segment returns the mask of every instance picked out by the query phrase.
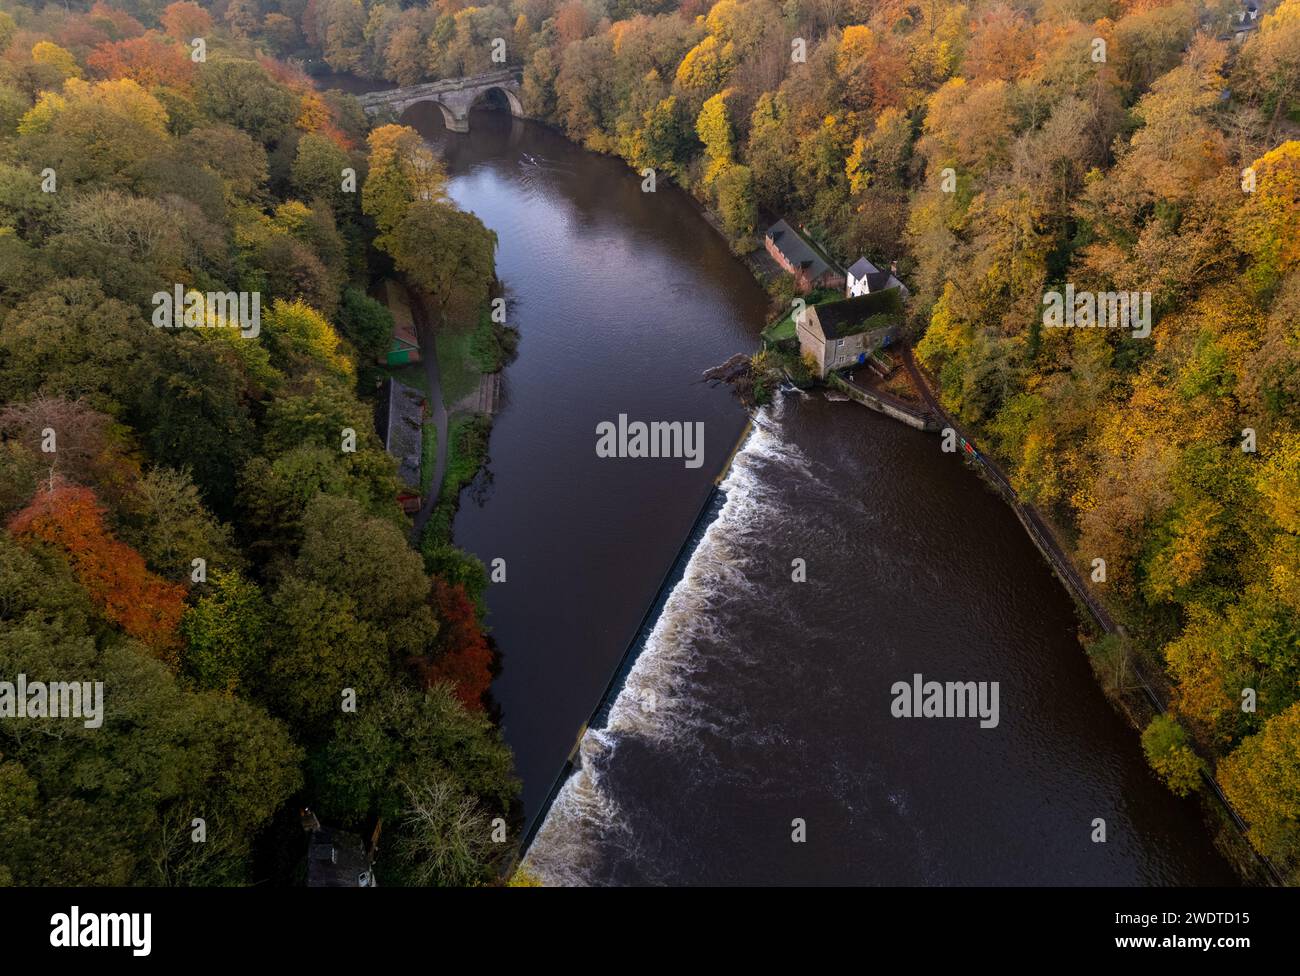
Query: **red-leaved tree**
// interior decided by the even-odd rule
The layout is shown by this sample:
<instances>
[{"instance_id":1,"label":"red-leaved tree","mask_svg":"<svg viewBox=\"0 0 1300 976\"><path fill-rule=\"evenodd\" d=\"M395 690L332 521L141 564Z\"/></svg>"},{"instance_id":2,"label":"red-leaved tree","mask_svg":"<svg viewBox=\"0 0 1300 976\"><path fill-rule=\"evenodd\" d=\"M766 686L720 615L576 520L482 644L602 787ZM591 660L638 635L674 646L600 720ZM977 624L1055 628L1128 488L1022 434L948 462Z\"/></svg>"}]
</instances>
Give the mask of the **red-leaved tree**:
<instances>
[{"instance_id":1,"label":"red-leaved tree","mask_svg":"<svg viewBox=\"0 0 1300 976\"><path fill-rule=\"evenodd\" d=\"M483 699L491 682L491 650L479 624L475 607L461 584L452 585L434 576L430 600L440 626L433 654L419 664L420 677L427 687L445 680L455 685L457 697L468 709L479 710L483 709Z\"/></svg>"}]
</instances>

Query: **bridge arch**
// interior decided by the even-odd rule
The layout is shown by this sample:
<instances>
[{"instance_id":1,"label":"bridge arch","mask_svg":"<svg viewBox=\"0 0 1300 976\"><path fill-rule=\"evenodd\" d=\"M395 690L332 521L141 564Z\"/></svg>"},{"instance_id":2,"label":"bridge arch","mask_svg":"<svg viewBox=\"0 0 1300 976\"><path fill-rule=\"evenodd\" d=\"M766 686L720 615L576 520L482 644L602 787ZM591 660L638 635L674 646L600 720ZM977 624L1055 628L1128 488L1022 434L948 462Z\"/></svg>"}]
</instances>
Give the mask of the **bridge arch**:
<instances>
[{"instance_id":1,"label":"bridge arch","mask_svg":"<svg viewBox=\"0 0 1300 976\"><path fill-rule=\"evenodd\" d=\"M441 95L431 94L388 103L388 106L399 120L408 111L416 106L427 104L436 106L441 112L445 127L448 131L461 132L468 132L468 119L467 112L463 110L458 113L453 105L449 105Z\"/></svg>"},{"instance_id":2,"label":"bridge arch","mask_svg":"<svg viewBox=\"0 0 1300 976\"><path fill-rule=\"evenodd\" d=\"M504 97L511 115L517 118L525 117L521 99L512 89L503 85L494 85L483 89L476 95L470 106L471 109L479 106L484 103L485 98L493 93L498 93Z\"/></svg>"},{"instance_id":3,"label":"bridge arch","mask_svg":"<svg viewBox=\"0 0 1300 976\"><path fill-rule=\"evenodd\" d=\"M408 103L403 109L403 112L412 107L419 104L432 104L437 106L443 117L445 126L448 131L468 132L468 124L466 119L458 119L447 105L437 97L430 97Z\"/></svg>"},{"instance_id":4,"label":"bridge arch","mask_svg":"<svg viewBox=\"0 0 1300 976\"><path fill-rule=\"evenodd\" d=\"M360 97L363 108L369 113L391 111L400 115L413 106L427 101L438 105L448 131L468 132L470 110L491 93L499 91L513 117L525 117L519 91L520 83L516 69L504 69L470 77L450 79L369 93Z\"/></svg>"}]
</instances>

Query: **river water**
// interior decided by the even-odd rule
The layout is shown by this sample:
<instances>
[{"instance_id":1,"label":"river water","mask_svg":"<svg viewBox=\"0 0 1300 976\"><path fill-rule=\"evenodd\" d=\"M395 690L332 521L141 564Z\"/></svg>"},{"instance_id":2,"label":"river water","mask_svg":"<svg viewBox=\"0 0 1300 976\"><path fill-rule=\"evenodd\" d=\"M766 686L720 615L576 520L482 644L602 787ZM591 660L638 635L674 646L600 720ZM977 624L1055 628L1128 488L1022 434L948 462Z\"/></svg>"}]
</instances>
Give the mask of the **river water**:
<instances>
[{"instance_id":1,"label":"river water","mask_svg":"<svg viewBox=\"0 0 1300 976\"><path fill-rule=\"evenodd\" d=\"M817 395L788 397L762 412L723 485L726 499L697 546L608 718L581 739L582 767L562 787L528 855L528 865L547 883L1232 884L1235 877L1211 845L1194 803L1170 796L1148 773L1136 735L1105 702L1079 645L1073 607L1006 506L928 436L852 404ZM727 391L700 382L701 371L757 344L766 296L684 197L669 187L642 194L638 177L617 161L587 153L548 129L494 112L474 113L469 136L445 133L437 109L418 105L404 116L446 156L452 197L499 234L498 270L508 289L511 321L523 332L519 358L505 372L503 406L491 436L489 473L462 496L455 540L487 561L505 558L508 580L489 589L490 625L503 655L493 692L523 782L526 815L539 811L746 421ZM692 470L679 459L609 459L596 456L596 426L623 413L631 420L703 422L705 462ZM999 724L981 729L978 719L895 719L891 687L916 673L928 680L998 682ZM806 562L806 582L792 580L794 559ZM1105 843L1093 842L1097 819L1105 820Z\"/></svg>"}]
</instances>

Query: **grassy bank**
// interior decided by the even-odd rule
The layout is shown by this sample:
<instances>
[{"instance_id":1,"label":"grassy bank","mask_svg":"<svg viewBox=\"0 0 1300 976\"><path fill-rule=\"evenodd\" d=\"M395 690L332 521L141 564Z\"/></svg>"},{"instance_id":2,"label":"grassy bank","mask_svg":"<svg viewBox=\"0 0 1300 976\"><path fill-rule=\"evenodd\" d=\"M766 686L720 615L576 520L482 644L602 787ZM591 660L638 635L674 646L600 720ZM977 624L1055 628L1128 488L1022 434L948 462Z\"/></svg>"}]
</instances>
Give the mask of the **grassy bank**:
<instances>
[{"instance_id":1,"label":"grassy bank","mask_svg":"<svg viewBox=\"0 0 1300 976\"><path fill-rule=\"evenodd\" d=\"M789 311L780 319L766 327L761 334L762 339L771 344L775 344L785 340L792 340L796 338L796 328L794 318L794 307L790 306ZM844 296L840 290L823 288L815 290L808 295L803 297L807 306L819 305L831 301L841 300Z\"/></svg>"},{"instance_id":2,"label":"grassy bank","mask_svg":"<svg viewBox=\"0 0 1300 976\"><path fill-rule=\"evenodd\" d=\"M487 571L479 559L454 547L452 529L461 491L472 484L488 461L488 445L492 423L490 415L465 407L473 402L484 377L500 371L514 354L518 341L518 332L492 319L491 305L484 305L473 325L441 329L436 339L443 402L449 413L446 470L433 511L421 534L420 547L428 571L464 585L482 617L484 610L483 596L487 586ZM429 445L429 427L426 427L426 456L432 456L437 444Z\"/></svg>"},{"instance_id":3,"label":"grassy bank","mask_svg":"<svg viewBox=\"0 0 1300 976\"><path fill-rule=\"evenodd\" d=\"M451 418L448 432L447 467L436 505L423 531L419 545L427 570L453 583L461 583L475 603L481 619L485 611L483 599L487 584L487 570L477 557L455 547L452 540L452 527L461 491L470 485L488 461L487 447L491 428L491 417L476 413L458 413Z\"/></svg>"},{"instance_id":4,"label":"grassy bank","mask_svg":"<svg viewBox=\"0 0 1300 976\"><path fill-rule=\"evenodd\" d=\"M483 307L474 324L448 327L439 331L436 341L444 405L450 412L477 391L483 376L499 371L514 354L518 340L518 333L505 325L493 322L490 307Z\"/></svg>"}]
</instances>

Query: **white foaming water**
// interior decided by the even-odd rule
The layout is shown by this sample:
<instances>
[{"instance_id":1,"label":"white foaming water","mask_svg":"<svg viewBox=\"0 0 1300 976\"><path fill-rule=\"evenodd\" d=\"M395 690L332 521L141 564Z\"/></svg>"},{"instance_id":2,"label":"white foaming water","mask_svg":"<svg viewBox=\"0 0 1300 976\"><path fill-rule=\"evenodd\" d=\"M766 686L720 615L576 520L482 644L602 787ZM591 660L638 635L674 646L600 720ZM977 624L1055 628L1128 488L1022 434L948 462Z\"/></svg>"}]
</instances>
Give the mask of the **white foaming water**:
<instances>
[{"instance_id":1,"label":"white foaming water","mask_svg":"<svg viewBox=\"0 0 1300 976\"><path fill-rule=\"evenodd\" d=\"M523 868L549 886L577 886L586 883L586 869L590 868L591 839L599 834L630 834L620 818L617 804L601 787L596 762L603 753L612 752L614 744L604 730L588 729L580 744L581 765L569 777L556 797L523 862Z\"/></svg>"},{"instance_id":2,"label":"white foaming water","mask_svg":"<svg viewBox=\"0 0 1300 976\"><path fill-rule=\"evenodd\" d=\"M692 677L703 664L701 645L714 649L729 646L714 610L718 599L754 590L751 575L746 572L747 550L752 550L751 536L785 516L773 486L764 478L764 470L773 467L816 481L808 460L797 447L784 442L778 421L784 409L779 397L772 407L761 410L721 487L727 498L692 554L681 580L674 587L609 712L605 728L587 730L580 744L581 764L561 787L525 858L524 867L548 886L588 884L599 846L633 849L635 841L620 814L617 802L602 786L601 771L612 761L620 739L630 737L676 748L690 748L695 732L718 724L691 695Z\"/></svg>"}]
</instances>

